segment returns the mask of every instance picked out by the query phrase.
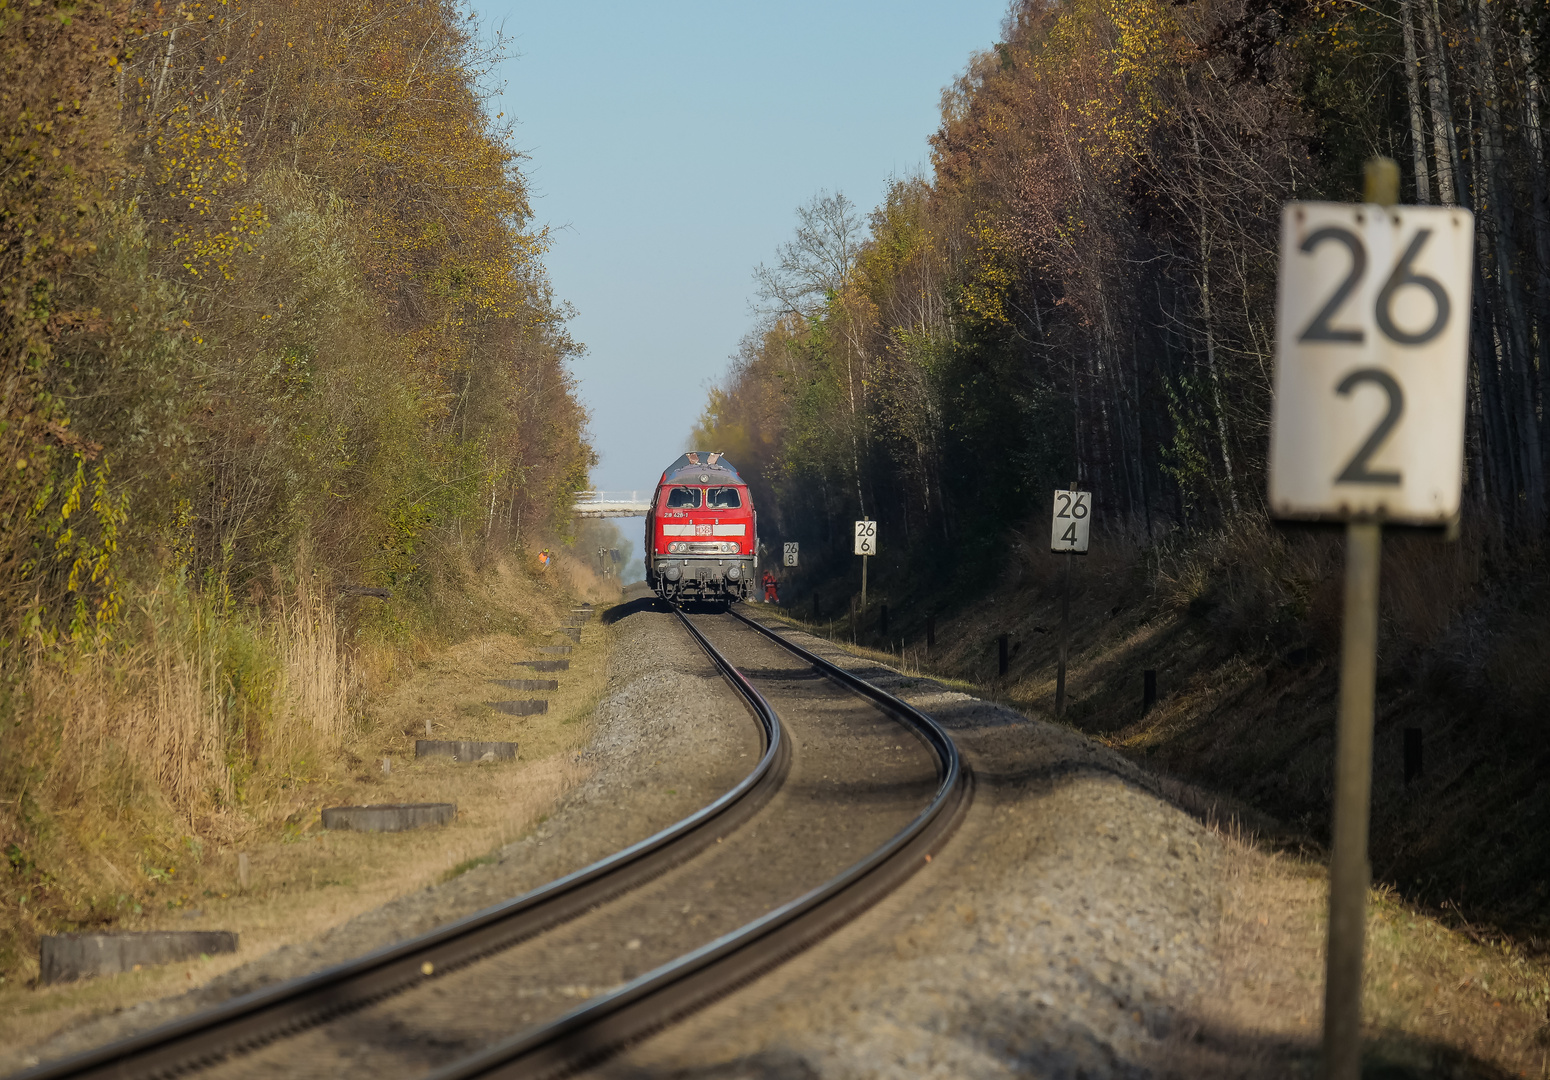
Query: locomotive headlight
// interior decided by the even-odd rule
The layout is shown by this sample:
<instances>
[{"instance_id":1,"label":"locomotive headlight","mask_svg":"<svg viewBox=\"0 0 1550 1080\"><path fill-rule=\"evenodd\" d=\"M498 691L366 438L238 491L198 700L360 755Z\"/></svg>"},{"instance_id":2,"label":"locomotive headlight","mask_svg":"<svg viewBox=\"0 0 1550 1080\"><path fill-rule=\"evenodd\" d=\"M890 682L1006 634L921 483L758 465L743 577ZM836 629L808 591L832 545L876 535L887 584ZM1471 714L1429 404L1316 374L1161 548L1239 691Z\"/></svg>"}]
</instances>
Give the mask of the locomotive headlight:
<instances>
[{"instance_id":1,"label":"locomotive headlight","mask_svg":"<svg viewBox=\"0 0 1550 1080\"><path fill-rule=\"evenodd\" d=\"M684 553L687 549L687 544L683 542L671 542L668 546L668 552L677 554Z\"/></svg>"},{"instance_id":2,"label":"locomotive headlight","mask_svg":"<svg viewBox=\"0 0 1550 1080\"><path fill-rule=\"evenodd\" d=\"M738 550L738 544L734 542L724 542L721 546L722 553L732 554L736 554Z\"/></svg>"}]
</instances>

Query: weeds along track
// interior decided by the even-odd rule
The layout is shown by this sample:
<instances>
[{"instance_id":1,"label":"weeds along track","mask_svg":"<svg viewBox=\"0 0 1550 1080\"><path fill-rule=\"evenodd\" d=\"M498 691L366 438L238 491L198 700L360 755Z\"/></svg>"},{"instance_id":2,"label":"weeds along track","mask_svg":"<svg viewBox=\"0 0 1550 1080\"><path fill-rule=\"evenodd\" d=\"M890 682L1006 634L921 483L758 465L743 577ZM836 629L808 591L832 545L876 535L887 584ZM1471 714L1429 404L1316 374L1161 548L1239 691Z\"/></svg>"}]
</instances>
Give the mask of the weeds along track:
<instances>
[{"instance_id":1,"label":"weeds along track","mask_svg":"<svg viewBox=\"0 0 1550 1080\"><path fill-rule=\"evenodd\" d=\"M552 1076L570 1072L734 989L831 931L901 883L951 831L967 805L971 783L951 739L928 717L741 614L685 615L677 618L747 703L764 735L764 751L752 771L731 790L687 819L600 862L521 897L331 969L246 996L124 1041L18 1075L27 1078L163 1076L201 1068L222 1077L370 1076L375 1080L417 1077Z\"/></svg>"}]
</instances>

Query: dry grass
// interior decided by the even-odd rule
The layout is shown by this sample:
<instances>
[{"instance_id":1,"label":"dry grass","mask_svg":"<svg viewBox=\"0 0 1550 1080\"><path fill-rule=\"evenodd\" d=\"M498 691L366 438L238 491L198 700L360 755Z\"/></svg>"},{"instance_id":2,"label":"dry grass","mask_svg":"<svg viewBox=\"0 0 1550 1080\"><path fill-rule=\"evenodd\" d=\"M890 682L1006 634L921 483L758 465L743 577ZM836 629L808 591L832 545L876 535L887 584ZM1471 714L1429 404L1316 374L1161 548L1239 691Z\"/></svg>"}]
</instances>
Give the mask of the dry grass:
<instances>
[{"instance_id":1,"label":"dry grass","mask_svg":"<svg viewBox=\"0 0 1550 1080\"><path fill-rule=\"evenodd\" d=\"M219 833L196 833L197 848L181 842L166 849L162 880L136 881L137 868L107 861L135 899L111 923L125 929L220 928L239 932L242 950L234 956L55 987L26 986L37 967L29 955L20 973L0 986L0 1046L35 1042L74 1019L187 988L286 943L300 942L405 892L439 881L534 828L585 772L576 755L589 739L591 716L603 691L610 633L594 621L553 693L548 714L518 719L494 711L488 702L513 696L489 680L522 675L511 662L534 656L534 645L551 637L496 633L460 641L419 664L414 674L372 694L335 751L293 761L297 767L273 783L260 784ZM324 805L454 800L459 816L448 828L403 834L360 834L322 830L319 813ZM456 765L445 759L415 760L412 746L430 720L435 737L518 740L522 750L515 764ZM507 606L536 604L543 598L508 568L492 575L490 588ZM239 851L250 857L251 889L239 889L236 864ZM555 620L569 599L557 594L544 619ZM329 669L314 658L308 669L314 679L327 678ZM393 763L386 777L380 767L384 755Z\"/></svg>"},{"instance_id":2,"label":"dry grass","mask_svg":"<svg viewBox=\"0 0 1550 1080\"><path fill-rule=\"evenodd\" d=\"M120 639L110 648L58 658L36 657L17 672L0 737L0 842L10 869L0 873L0 987L35 978L37 937L45 933L137 924L156 913L227 891L234 849L305 824L305 794L339 784L391 745L402 758L403 723L384 734L384 702L424 664L437 665L473 639L493 658L544 640L579 594L600 600L617 591L613 583L593 579L584 563L561 555L555 575L522 573L502 561L479 570L465 558L444 560L428 602L333 597L306 572L239 607L216 586L195 592L169 581L141 597L119 623Z\"/></svg>"},{"instance_id":3,"label":"dry grass","mask_svg":"<svg viewBox=\"0 0 1550 1080\"><path fill-rule=\"evenodd\" d=\"M1386 888L1370 893L1364 990L1365 1070L1373 1074L1418 1077L1550 1077L1550 970L1505 941L1453 929L1404 905ZM1297 857L1265 852L1242 832L1226 833L1228 893L1218 928L1216 983L1201 997L1177 1051L1177 1067L1186 1075L1309 1076L1316 1061L1322 1021L1323 952L1328 882L1323 867Z\"/></svg>"}]
</instances>

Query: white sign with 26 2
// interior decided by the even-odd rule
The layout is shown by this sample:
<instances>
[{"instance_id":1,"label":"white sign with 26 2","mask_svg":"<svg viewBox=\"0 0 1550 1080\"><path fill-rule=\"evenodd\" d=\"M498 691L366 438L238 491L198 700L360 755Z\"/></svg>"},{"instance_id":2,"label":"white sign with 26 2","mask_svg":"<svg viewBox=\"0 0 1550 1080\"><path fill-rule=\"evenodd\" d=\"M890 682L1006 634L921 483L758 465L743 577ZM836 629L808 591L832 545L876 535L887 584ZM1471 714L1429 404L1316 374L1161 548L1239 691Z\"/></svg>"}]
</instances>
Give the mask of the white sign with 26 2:
<instances>
[{"instance_id":1,"label":"white sign with 26 2","mask_svg":"<svg viewBox=\"0 0 1550 1080\"><path fill-rule=\"evenodd\" d=\"M1336 520L1366 519L1426 526L1455 520L1460 505L1473 244L1473 214L1460 208L1292 202L1283 209L1277 323L1277 357L1271 430L1269 492L1272 511L1279 517Z\"/></svg>"}]
</instances>

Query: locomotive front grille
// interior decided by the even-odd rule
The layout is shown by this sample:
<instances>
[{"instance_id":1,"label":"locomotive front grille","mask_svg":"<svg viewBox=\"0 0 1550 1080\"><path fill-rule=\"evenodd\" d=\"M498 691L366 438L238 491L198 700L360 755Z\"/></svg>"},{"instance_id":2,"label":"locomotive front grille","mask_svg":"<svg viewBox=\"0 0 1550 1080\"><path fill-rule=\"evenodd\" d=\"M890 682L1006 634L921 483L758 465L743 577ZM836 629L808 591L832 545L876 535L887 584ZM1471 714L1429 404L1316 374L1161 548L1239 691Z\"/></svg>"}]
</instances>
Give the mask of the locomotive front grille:
<instances>
[{"instance_id":1,"label":"locomotive front grille","mask_svg":"<svg viewBox=\"0 0 1550 1080\"><path fill-rule=\"evenodd\" d=\"M738 554L738 546L735 542L719 541L707 542L675 541L668 546L671 554Z\"/></svg>"}]
</instances>

